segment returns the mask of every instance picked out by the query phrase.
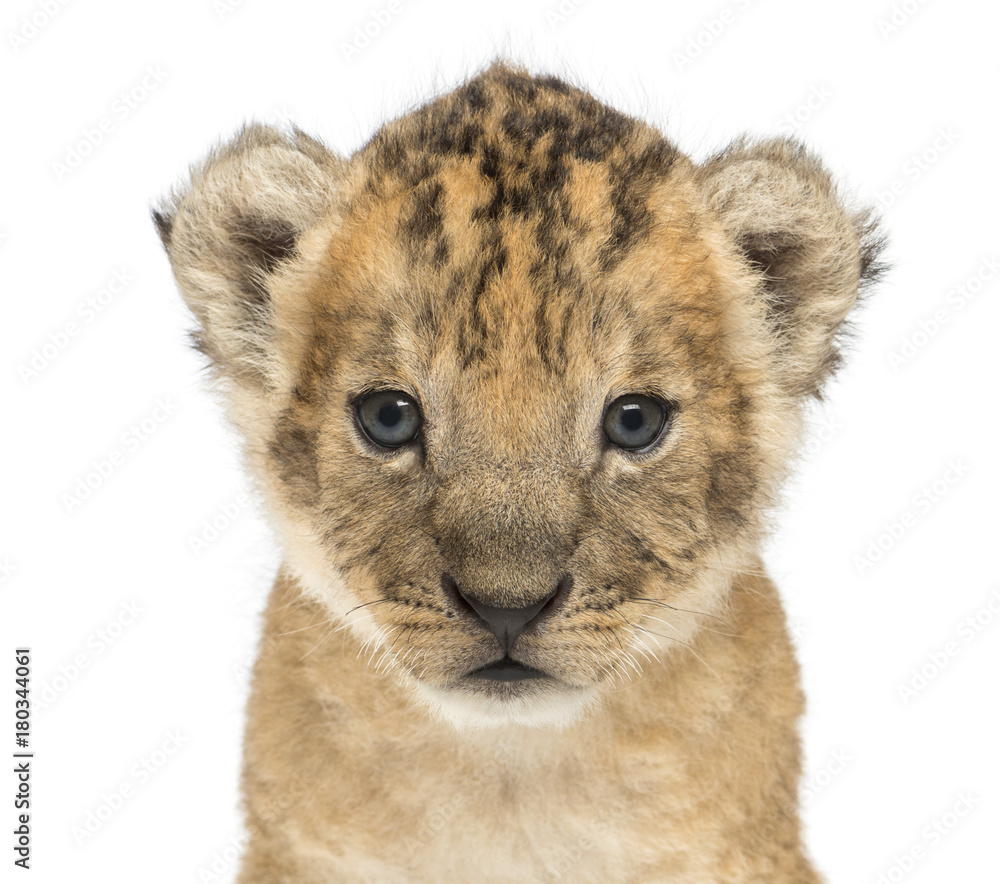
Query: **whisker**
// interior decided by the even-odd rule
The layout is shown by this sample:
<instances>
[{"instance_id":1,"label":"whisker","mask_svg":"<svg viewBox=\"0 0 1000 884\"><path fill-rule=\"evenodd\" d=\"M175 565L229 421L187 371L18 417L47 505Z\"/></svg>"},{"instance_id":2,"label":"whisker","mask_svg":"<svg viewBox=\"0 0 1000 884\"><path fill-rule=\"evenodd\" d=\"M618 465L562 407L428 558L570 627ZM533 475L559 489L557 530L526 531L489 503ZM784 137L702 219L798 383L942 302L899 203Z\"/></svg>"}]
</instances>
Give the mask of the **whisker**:
<instances>
[{"instance_id":1,"label":"whisker","mask_svg":"<svg viewBox=\"0 0 1000 884\"><path fill-rule=\"evenodd\" d=\"M324 618L317 622L304 627L286 632L277 633L277 636L283 637L295 634L332 622L329 618Z\"/></svg>"},{"instance_id":2,"label":"whisker","mask_svg":"<svg viewBox=\"0 0 1000 884\"><path fill-rule=\"evenodd\" d=\"M370 613L365 616L338 625L334 631L339 632L350 627L368 620L373 620L375 615Z\"/></svg>"},{"instance_id":3,"label":"whisker","mask_svg":"<svg viewBox=\"0 0 1000 884\"><path fill-rule=\"evenodd\" d=\"M354 611L373 605L381 603L389 603L393 601L392 599L380 598L354 607L347 611L344 615L346 617L353 613Z\"/></svg>"},{"instance_id":4,"label":"whisker","mask_svg":"<svg viewBox=\"0 0 1000 884\"><path fill-rule=\"evenodd\" d=\"M398 634L391 644L387 650L391 652L399 638L413 630L413 625L408 625Z\"/></svg>"},{"instance_id":5,"label":"whisker","mask_svg":"<svg viewBox=\"0 0 1000 884\"><path fill-rule=\"evenodd\" d=\"M665 636L640 626L633 626L633 628L638 629L650 635L682 645L690 650L696 657L720 682L724 681L719 675L698 652L693 646L688 643L669 636Z\"/></svg>"},{"instance_id":6,"label":"whisker","mask_svg":"<svg viewBox=\"0 0 1000 884\"><path fill-rule=\"evenodd\" d=\"M300 658L300 662L306 658L310 654L316 650L337 631L334 629L330 629L325 633L315 645ZM330 623L334 623L334 621L329 621Z\"/></svg>"},{"instance_id":7,"label":"whisker","mask_svg":"<svg viewBox=\"0 0 1000 884\"><path fill-rule=\"evenodd\" d=\"M699 629L709 632L727 637L745 638L746 636L736 633L724 632L710 628L700 624ZM676 632L680 632L675 625L661 618L645 615L645 619L661 623L675 630Z\"/></svg>"},{"instance_id":8,"label":"whisker","mask_svg":"<svg viewBox=\"0 0 1000 884\"><path fill-rule=\"evenodd\" d=\"M660 600L652 599L645 597L636 597L628 600L635 602L658 605L677 612L681 612L711 618L719 621L731 629L737 629L734 625L723 618L716 615L705 612L697 611L690 609L681 608Z\"/></svg>"}]
</instances>

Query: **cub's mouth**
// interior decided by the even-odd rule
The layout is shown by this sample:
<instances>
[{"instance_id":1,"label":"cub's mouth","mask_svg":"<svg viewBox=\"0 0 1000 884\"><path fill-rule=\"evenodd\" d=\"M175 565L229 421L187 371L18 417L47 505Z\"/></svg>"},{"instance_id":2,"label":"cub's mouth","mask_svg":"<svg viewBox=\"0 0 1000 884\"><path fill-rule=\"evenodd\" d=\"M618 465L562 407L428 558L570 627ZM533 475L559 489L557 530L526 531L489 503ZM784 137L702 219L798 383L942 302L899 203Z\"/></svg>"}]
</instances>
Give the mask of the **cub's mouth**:
<instances>
[{"instance_id":1,"label":"cub's mouth","mask_svg":"<svg viewBox=\"0 0 1000 884\"><path fill-rule=\"evenodd\" d=\"M517 661L506 655L503 658L473 671L469 673L467 677L471 678L502 682L514 682L534 679L549 678L547 674Z\"/></svg>"}]
</instances>

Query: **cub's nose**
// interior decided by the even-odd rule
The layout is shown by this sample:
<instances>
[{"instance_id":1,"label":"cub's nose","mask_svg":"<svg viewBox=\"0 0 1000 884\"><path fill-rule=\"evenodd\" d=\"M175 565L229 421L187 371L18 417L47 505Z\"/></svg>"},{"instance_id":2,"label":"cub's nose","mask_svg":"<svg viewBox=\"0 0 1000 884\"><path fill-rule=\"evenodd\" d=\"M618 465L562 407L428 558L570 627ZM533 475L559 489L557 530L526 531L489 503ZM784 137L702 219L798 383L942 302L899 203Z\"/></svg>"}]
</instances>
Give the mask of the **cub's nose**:
<instances>
[{"instance_id":1,"label":"cub's nose","mask_svg":"<svg viewBox=\"0 0 1000 884\"><path fill-rule=\"evenodd\" d=\"M485 602L464 591L450 575L446 574L442 576L442 585L446 595L460 608L474 616L494 634L499 641L505 653L509 652L515 640L531 625L541 620L559 605L572 584L572 577L566 574L549 593L538 601L524 607L508 607L496 606Z\"/></svg>"}]
</instances>

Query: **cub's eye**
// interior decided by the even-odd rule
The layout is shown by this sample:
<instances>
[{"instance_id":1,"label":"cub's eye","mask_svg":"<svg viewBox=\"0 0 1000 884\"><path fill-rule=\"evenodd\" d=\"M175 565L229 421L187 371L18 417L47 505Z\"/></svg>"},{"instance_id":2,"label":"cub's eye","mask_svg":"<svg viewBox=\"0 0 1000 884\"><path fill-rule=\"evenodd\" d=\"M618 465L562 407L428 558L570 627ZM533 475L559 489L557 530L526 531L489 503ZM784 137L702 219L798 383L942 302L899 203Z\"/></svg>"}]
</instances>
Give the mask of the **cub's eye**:
<instances>
[{"instance_id":1,"label":"cub's eye","mask_svg":"<svg viewBox=\"0 0 1000 884\"><path fill-rule=\"evenodd\" d=\"M384 447L393 448L399 447L415 439L420 429L421 419L417 404L414 399L407 394L399 391L379 391L364 395L358 400L357 409L359 421L365 433L373 442Z\"/></svg>"},{"instance_id":2,"label":"cub's eye","mask_svg":"<svg viewBox=\"0 0 1000 884\"><path fill-rule=\"evenodd\" d=\"M663 402L646 395L630 394L615 399L609 406L605 414L603 424L605 435L609 442L623 449L636 450L649 446L659 438L667 424L668 408Z\"/></svg>"}]
</instances>

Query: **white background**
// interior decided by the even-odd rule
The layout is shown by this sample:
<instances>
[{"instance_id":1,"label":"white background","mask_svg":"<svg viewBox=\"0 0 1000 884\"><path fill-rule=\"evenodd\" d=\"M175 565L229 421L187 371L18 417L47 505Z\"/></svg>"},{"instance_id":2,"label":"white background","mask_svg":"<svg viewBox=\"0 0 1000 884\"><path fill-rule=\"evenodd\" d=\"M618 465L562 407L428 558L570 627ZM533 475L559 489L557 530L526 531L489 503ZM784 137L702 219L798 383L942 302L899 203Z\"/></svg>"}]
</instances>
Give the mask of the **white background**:
<instances>
[{"instance_id":1,"label":"white background","mask_svg":"<svg viewBox=\"0 0 1000 884\"><path fill-rule=\"evenodd\" d=\"M261 609L279 559L263 522L239 497L247 491L235 446L185 337L190 326L148 215L150 206L217 140L247 118L295 122L345 154L360 146L376 125L476 71L497 53L570 76L606 100L656 123L685 151L699 159L740 133L795 134L808 142L862 201L883 203L894 269L860 314L850 362L815 417L817 432L776 522L767 560L786 600L800 652L809 707L804 726L807 839L812 854L831 883L997 881L1000 585L995 566L998 522L997 306L997 97L996 6L970 2L804 4L787 0L661 4L616 2L479 4L425 0L357 4L192 0L168 3L13 1L0 14L3 145L0 253L5 315L0 328L3 463L0 566L0 750L13 752L13 648L27 643L34 651L33 871L12 870L11 834L3 835L2 880L144 882L231 881L243 709ZM119 462L86 501L66 505L81 479L117 452ZM191 542L227 510L239 515L200 553ZM118 802L122 805L81 842L73 830ZM0 831L13 828L12 799L1 798ZM965 817L947 816L963 800L973 805ZM13 795L14 777L6 774L0 794ZM880 561L864 560L881 536Z\"/></svg>"}]
</instances>

